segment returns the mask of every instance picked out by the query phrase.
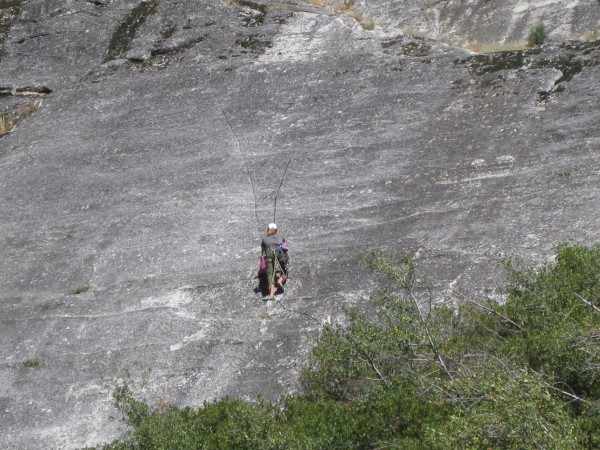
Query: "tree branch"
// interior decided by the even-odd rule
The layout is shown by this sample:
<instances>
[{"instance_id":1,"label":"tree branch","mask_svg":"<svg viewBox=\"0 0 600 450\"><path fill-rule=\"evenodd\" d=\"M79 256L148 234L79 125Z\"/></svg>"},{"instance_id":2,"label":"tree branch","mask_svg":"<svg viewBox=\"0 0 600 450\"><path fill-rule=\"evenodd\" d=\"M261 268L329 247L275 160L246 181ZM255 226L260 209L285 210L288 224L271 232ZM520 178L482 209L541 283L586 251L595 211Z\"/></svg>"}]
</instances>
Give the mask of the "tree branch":
<instances>
[{"instance_id":1,"label":"tree branch","mask_svg":"<svg viewBox=\"0 0 600 450\"><path fill-rule=\"evenodd\" d=\"M470 303L472 303L484 310L492 313L498 316L504 320L508 322L517 328L522 332L526 332L525 331L522 327L512 320L506 316L500 313L492 308L487 307L475 301L465 297L464 295L457 291L453 290L456 294L460 295L463 299Z\"/></svg>"},{"instance_id":2,"label":"tree branch","mask_svg":"<svg viewBox=\"0 0 600 450\"><path fill-rule=\"evenodd\" d=\"M584 404L588 402L586 400L571 393L558 388L552 385L544 380L542 380L542 384L546 387L555 391L556 391L578 403Z\"/></svg>"},{"instance_id":3,"label":"tree branch","mask_svg":"<svg viewBox=\"0 0 600 450\"><path fill-rule=\"evenodd\" d=\"M388 382L383 376L378 369L370 356L367 351L364 350L362 351L373 371L377 374L378 378L386 384L388 384Z\"/></svg>"},{"instance_id":4,"label":"tree branch","mask_svg":"<svg viewBox=\"0 0 600 450\"><path fill-rule=\"evenodd\" d=\"M411 298L418 312L421 323L424 328L431 347L436 355L438 361L442 367L447 376L452 380L453 378L435 344L432 336L425 320L421 312L416 298L410 288L405 287L405 289Z\"/></svg>"},{"instance_id":5,"label":"tree branch","mask_svg":"<svg viewBox=\"0 0 600 450\"><path fill-rule=\"evenodd\" d=\"M346 333L346 337L364 356L372 369L380 380L386 384L388 384L388 382L378 369L368 352L360 346L358 342L348 333Z\"/></svg>"},{"instance_id":6,"label":"tree branch","mask_svg":"<svg viewBox=\"0 0 600 450\"><path fill-rule=\"evenodd\" d=\"M573 294L578 298L585 304L593 308L596 312L600 313L600 308L597 307L592 303L580 295L576 293Z\"/></svg>"}]
</instances>

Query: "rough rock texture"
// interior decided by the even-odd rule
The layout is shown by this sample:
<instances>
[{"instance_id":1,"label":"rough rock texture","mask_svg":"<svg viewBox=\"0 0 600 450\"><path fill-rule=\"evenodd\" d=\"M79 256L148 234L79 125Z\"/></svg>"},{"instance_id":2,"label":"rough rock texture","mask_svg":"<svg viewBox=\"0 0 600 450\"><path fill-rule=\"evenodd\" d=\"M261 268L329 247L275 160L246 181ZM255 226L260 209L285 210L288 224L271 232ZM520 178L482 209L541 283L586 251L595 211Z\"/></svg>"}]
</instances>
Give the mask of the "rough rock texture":
<instances>
[{"instance_id":1,"label":"rough rock texture","mask_svg":"<svg viewBox=\"0 0 600 450\"><path fill-rule=\"evenodd\" d=\"M493 257L503 252L537 260L565 239L599 240L598 152L600 148L600 43L594 40L600 27L597 2L367 1L327 8L298 1L207 1L16 0L0 2L0 38L4 44L0 66L0 110L11 126L0 142L0 448L74 448L105 443L126 433L109 398L111 386L126 370L149 402L196 406L224 395L253 399L259 392L268 398L297 389L297 373L323 320L337 320L342 305L365 303L378 284L359 262L364 251L408 252L432 281L439 301L453 301L456 292L501 295L502 275ZM279 302L263 302L255 280L261 231L274 219L292 245L292 278ZM550 33L549 44L536 49L497 54L475 54L467 46L521 41L541 19ZM361 25L374 16L377 26L370 32Z\"/></svg>"},{"instance_id":2,"label":"rough rock texture","mask_svg":"<svg viewBox=\"0 0 600 450\"><path fill-rule=\"evenodd\" d=\"M383 25L392 26L408 34L418 34L442 41L474 48L487 47L500 47L526 41L530 30L542 22L550 32L549 40L553 42L561 42L565 40L597 38L600 19L600 9L596 1L576 0L568 2L561 0L505 0L501 1L487 0L393 0L389 1L373 0L358 0L354 9L364 11L365 18L373 18Z\"/></svg>"}]
</instances>

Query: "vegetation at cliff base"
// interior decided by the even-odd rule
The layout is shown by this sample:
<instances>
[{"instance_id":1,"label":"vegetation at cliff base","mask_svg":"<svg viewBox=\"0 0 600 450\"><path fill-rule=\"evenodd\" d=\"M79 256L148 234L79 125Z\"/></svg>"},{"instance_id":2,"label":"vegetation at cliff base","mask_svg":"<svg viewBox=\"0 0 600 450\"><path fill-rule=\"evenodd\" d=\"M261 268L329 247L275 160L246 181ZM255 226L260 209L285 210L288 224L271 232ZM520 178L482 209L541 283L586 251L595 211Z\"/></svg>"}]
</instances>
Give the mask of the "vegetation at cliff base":
<instances>
[{"instance_id":1,"label":"vegetation at cliff base","mask_svg":"<svg viewBox=\"0 0 600 450\"><path fill-rule=\"evenodd\" d=\"M154 409L136 397L126 384L115 390L115 398L132 429L130 438L107 445L105 449L332 449L371 448L432 449L544 448L549 449L600 448L600 319L600 248L563 244L556 249L556 261L533 269L514 261L505 261L509 280L505 301L461 298L456 307L433 307L428 288L419 278L409 257L386 258L374 253L366 258L373 270L382 276L382 288L367 307L347 309L344 322L324 326L302 375L303 392L274 402L259 401L251 404L228 398L206 403L199 409L169 407Z\"/></svg>"}]
</instances>

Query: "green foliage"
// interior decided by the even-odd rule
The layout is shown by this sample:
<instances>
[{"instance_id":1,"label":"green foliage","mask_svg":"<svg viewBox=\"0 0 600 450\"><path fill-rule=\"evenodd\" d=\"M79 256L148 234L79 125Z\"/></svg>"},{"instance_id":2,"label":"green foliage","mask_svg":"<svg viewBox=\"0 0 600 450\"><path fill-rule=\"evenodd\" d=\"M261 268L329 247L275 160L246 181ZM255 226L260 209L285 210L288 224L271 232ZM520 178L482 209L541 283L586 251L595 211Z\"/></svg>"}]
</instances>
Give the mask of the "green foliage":
<instances>
[{"instance_id":1,"label":"green foliage","mask_svg":"<svg viewBox=\"0 0 600 450\"><path fill-rule=\"evenodd\" d=\"M40 362L38 359L34 358L32 358L25 360L23 363L24 366L30 368L35 368L39 366Z\"/></svg>"},{"instance_id":2,"label":"green foliage","mask_svg":"<svg viewBox=\"0 0 600 450\"><path fill-rule=\"evenodd\" d=\"M90 288L90 286L86 285L82 286L78 286L78 287L74 289L73 293L74 295L78 295L87 292Z\"/></svg>"},{"instance_id":3,"label":"green foliage","mask_svg":"<svg viewBox=\"0 0 600 450\"><path fill-rule=\"evenodd\" d=\"M139 426L151 413L149 406L144 402L136 400L128 384L124 383L117 386L113 392L113 398L117 407L126 415L128 423L134 426Z\"/></svg>"},{"instance_id":4,"label":"green foliage","mask_svg":"<svg viewBox=\"0 0 600 450\"><path fill-rule=\"evenodd\" d=\"M528 43L530 47L541 45L547 40L548 35L544 25L541 23L531 30L528 36Z\"/></svg>"},{"instance_id":5,"label":"green foliage","mask_svg":"<svg viewBox=\"0 0 600 450\"><path fill-rule=\"evenodd\" d=\"M536 448L571 449L578 440L575 420L570 415L565 406L548 392L538 374L526 369L505 368L490 361L475 369L465 373L461 373L447 386L452 396L460 401L460 406L456 407L439 429L431 429L428 437L430 448L439 449L474 448Z\"/></svg>"},{"instance_id":6,"label":"green foliage","mask_svg":"<svg viewBox=\"0 0 600 450\"><path fill-rule=\"evenodd\" d=\"M370 20L365 20L360 23L361 27L365 30L371 31L375 29L376 25L375 21L372 19L368 19Z\"/></svg>"},{"instance_id":7,"label":"green foliage","mask_svg":"<svg viewBox=\"0 0 600 450\"><path fill-rule=\"evenodd\" d=\"M141 448L171 448L184 449L207 448L260 448L268 433L271 422L268 412L270 406L263 404L253 407L241 401L226 398L218 402L205 404L203 408L196 410L171 408L165 412L155 411L144 420L136 429L136 440Z\"/></svg>"},{"instance_id":8,"label":"green foliage","mask_svg":"<svg viewBox=\"0 0 600 450\"><path fill-rule=\"evenodd\" d=\"M133 444L122 447L120 442L104 448L110 449L131 448L154 449L192 449L205 448L209 449L228 448L269 448L264 446L273 425L272 414L274 410L272 405L262 402L253 406L241 401L225 398L217 402L207 403L199 409L169 407L161 409L151 409L146 404L135 399L129 387L125 385L117 389L114 396L118 407L126 414L127 422L134 427Z\"/></svg>"},{"instance_id":9,"label":"green foliage","mask_svg":"<svg viewBox=\"0 0 600 450\"><path fill-rule=\"evenodd\" d=\"M581 431L582 441L582 448L589 449L596 449L600 448L600 433L597 431L600 430L600 411L596 403L595 409L589 411L583 410L579 420L582 432Z\"/></svg>"},{"instance_id":10,"label":"green foliage","mask_svg":"<svg viewBox=\"0 0 600 450\"><path fill-rule=\"evenodd\" d=\"M600 406L600 248L561 244L556 250L556 262L532 269L513 261L505 262L509 277L507 302L464 300L458 308L433 307L427 284L417 277L415 265L406 255L394 261L373 253L365 259L374 272L384 277L383 287L367 306L345 310L345 322L327 325L322 330L300 377L305 391L272 403L262 401L252 404L226 398L195 409L170 407L156 410L135 399L127 384L114 389L115 399L133 430L129 441L111 443L106 449L193 449L299 449L400 448L404 449L573 448L600 448Z\"/></svg>"},{"instance_id":11,"label":"green foliage","mask_svg":"<svg viewBox=\"0 0 600 450\"><path fill-rule=\"evenodd\" d=\"M600 247L590 248L578 245L559 245L557 249L556 263L542 267L536 271L515 270L514 265L507 264L511 278L510 296L506 306L506 313L517 322L521 323L526 332L512 335L504 349L525 360L534 369L545 373L557 383L561 384L578 396L600 399Z\"/></svg>"}]
</instances>

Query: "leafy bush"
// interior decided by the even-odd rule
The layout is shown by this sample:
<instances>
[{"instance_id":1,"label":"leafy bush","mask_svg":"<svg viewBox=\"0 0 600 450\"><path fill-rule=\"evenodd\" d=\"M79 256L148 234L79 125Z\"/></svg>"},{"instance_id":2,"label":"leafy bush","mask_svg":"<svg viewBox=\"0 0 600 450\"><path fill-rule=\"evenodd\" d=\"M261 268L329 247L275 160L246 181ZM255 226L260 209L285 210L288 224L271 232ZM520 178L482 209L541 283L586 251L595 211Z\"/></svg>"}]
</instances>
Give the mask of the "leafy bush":
<instances>
[{"instance_id":1,"label":"leafy bush","mask_svg":"<svg viewBox=\"0 0 600 450\"><path fill-rule=\"evenodd\" d=\"M536 448L571 449L578 440L576 422L563 403L551 394L544 386L539 374L527 369L517 369L488 362L477 368L460 374L447 387L452 396L460 402L460 406L456 408L439 429L432 429L428 436L429 448L436 449L477 448Z\"/></svg>"},{"instance_id":2,"label":"leafy bush","mask_svg":"<svg viewBox=\"0 0 600 450\"><path fill-rule=\"evenodd\" d=\"M23 362L23 366L30 368L35 368L39 366L40 362L37 358L31 358L29 359L28 359Z\"/></svg>"},{"instance_id":3,"label":"leafy bush","mask_svg":"<svg viewBox=\"0 0 600 450\"><path fill-rule=\"evenodd\" d=\"M556 263L542 267L536 271L518 270L510 263L506 264L510 277L510 296L506 306L507 315L523 325L525 333L514 333L503 349L525 360L530 367L546 374L575 395L600 399L600 247L590 248L578 245L562 245L557 247Z\"/></svg>"},{"instance_id":4,"label":"leafy bush","mask_svg":"<svg viewBox=\"0 0 600 450\"><path fill-rule=\"evenodd\" d=\"M509 276L508 299L503 305L490 300L464 300L458 308L434 307L426 284L418 278L413 262L405 255L394 261L373 253L366 260L385 285L366 307L346 310L346 322L324 326L301 377L304 392L270 403L262 401L252 404L226 398L194 410L189 408L152 409L136 399L126 385L115 390L115 398L133 430L130 439L108 445L107 449L205 448L216 449L250 448L255 449L392 448L414 449L495 448L600 448L600 404L600 249L574 245L559 245L555 263L532 269L514 261L504 262Z\"/></svg>"},{"instance_id":5,"label":"leafy bush","mask_svg":"<svg viewBox=\"0 0 600 450\"><path fill-rule=\"evenodd\" d=\"M114 394L117 405L126 414L127 420L134 430L131 444L123 443L114 443L104 448L109 449L139 448L146 449L165 449L176 448L182 450L204 448L270 448L263 445L272 431L274 410L274 406L266 402L250 405L242 401L225 398L217 402L206 402L203 407L196 410L189 408L178 408L173 406L161 409L151 409L143 402L136 400L128 386L124 385L118 388Z\"/></svg>"}]
</instances>

